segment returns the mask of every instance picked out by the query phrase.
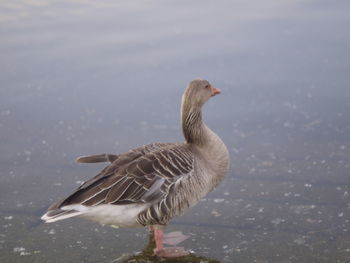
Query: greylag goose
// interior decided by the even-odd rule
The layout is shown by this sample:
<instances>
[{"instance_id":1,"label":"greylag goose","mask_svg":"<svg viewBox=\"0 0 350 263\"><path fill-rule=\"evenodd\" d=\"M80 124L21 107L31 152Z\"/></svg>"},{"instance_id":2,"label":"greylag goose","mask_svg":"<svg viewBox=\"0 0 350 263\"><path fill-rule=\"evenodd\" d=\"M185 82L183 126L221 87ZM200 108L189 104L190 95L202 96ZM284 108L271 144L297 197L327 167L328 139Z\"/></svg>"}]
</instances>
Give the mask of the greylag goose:
<instances>
[{"instance_id":1,"label":"greylag goose","mask_svg":"<svg viewBox=\"0 0 350 263\"><path fill-rule=\"evenodd\" d=\"M104 224L126 227L149 226L154 233L156 247L154 253L160 257L175 257L189 254L182 247L163 247L163 230L165 225L175 216L182 214L186 210L193 206L205 195L216 187L223 179L229 169L229 155L226 146L218 136L202 122L202 106L213 96L219 94L220 90L214 87L206 80L197 79L190 82L183 94L181 105L181 118L183 134L185 138L185 143L155 143L142 146L119 155L103 154L79 157L76 161L80 163L111 162L99 174L82 184L76 191L66 198L51 205L48 210L41 218L48 223L77 216L89 219Z\"/></svg>"}]
</instances>

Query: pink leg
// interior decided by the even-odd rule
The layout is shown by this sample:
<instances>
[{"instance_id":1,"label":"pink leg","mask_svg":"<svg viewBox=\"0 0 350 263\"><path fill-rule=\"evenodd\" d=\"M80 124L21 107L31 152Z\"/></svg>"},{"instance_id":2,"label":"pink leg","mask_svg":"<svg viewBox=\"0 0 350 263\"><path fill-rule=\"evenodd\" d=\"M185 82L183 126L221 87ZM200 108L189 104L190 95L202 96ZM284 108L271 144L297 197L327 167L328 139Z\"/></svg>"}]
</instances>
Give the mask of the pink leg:
<instances>
[{"instance_id":1,"label":"pink leg","mask_svg":"<svg viewBox=\"0 0 350 263\"><path fill-rule=\"evenodd\" d=\"M183 247L164 247L163 243L164 237L163 226L153 226L154 231L154 235L156 246L154 250L155 255L159 257L179 257L189 255L189 252L185 251Z\"/></svg>"},{"instance_id":2,"label":"pink leg","mask_svg":"<svg viewBox=\"0 0 350 263\"><path fill-rule=\"evenodd\" d=\"M164 233L162 228L155 227L153 228L154 230L154 234L156 246L156 251L158 251L163 250L164 246L163 245L163 241Z\"/></svg>"}]
</instances>

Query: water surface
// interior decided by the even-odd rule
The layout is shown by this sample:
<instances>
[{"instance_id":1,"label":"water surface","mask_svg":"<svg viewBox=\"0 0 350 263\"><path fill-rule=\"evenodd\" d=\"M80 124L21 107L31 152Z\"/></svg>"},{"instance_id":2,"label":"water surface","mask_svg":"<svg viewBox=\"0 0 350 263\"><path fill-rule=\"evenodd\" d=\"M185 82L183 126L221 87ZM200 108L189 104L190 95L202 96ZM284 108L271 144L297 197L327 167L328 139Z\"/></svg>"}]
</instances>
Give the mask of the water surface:
<instances>
[{"instance_id":1,"label":"water surface","mask_svg":"<svg viewBox=\"0 0 350 263\"><path fill-rule=\"evenodd\" d=\"M192 236L182 244L196 255L182 261L189 262L345 262L350 260L349 218L350 214L350 118L349 62L350 58L349 1L245 1L241 0L216 2L208 1L49 1L30 0L26 1L4 1L0 3L0 147L0 262L114 262L156 261L149 252L151 248L138 255L147 246L148 234L146 229L115 229L79 219L75 219L43 225L39 218L49 204L69 194L84 181L95 175L104 165L76 165L73 160L79 155L101 153L118 153L146 143L183 140L179 123L179 107L181 95L187 83L197 77L206 78L223 92L205 106L205 122L222 137L230 151L232 168L224 183L186 214L173 220L168 230L179 230Z\"/></svg>"}]
</instances>

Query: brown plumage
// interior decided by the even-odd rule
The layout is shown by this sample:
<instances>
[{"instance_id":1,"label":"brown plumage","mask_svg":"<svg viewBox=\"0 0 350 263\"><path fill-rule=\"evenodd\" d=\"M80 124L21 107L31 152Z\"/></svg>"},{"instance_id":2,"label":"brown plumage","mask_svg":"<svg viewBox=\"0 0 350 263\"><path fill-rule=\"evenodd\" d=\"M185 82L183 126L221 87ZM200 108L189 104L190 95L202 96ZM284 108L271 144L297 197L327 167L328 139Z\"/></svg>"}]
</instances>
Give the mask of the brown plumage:
<instances>
[{"instance_id":1,"label":"brown plumage","mask_svg":"<svg viewBox=\"0 0 350 263\"><path fill-rule=\"evenodd\" d=\"M50 206L47 213L41 218L47 222L53 222L75 216L85 217L99 222L103 224L111 224L123 227L153 225L166 225L171 218L182 213L195 204L208 192L220 183L227 172L229 165L229 157L227 149L221 139L203 123L201 108L210 97L220 93L219 89L214 88L205 80L194 80L189 84L182 97L181 111L182 127L186 143L157 143L149 144L119 155L104 154L80 157L77 162L84 163L111 162L100 173L80 186L75 192L66 198Z\"/></svg>"}]
</instances>

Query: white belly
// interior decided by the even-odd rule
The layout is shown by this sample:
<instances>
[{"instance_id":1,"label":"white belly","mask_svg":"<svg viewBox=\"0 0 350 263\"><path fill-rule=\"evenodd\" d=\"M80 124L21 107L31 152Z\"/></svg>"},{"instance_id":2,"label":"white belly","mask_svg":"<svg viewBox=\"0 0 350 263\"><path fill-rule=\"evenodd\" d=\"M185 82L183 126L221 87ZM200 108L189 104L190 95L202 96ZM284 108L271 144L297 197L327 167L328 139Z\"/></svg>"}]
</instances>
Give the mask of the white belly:
<instances>
[{"instance_id":1,"label":"white belly","mask_svg":"<svg viewBox=\"0 0 350 263\"><path fill-rule=\"evenodd\" d=\"M150 205L142 204L119 205L104 204L95 206L71 205L60 208L64 210L69 209L73 209L82 212L79 216L99 223L121 227L138 227L142 226L137 221L137 217L140 212L148 208Z\"/></svg>"}]
</instances>

